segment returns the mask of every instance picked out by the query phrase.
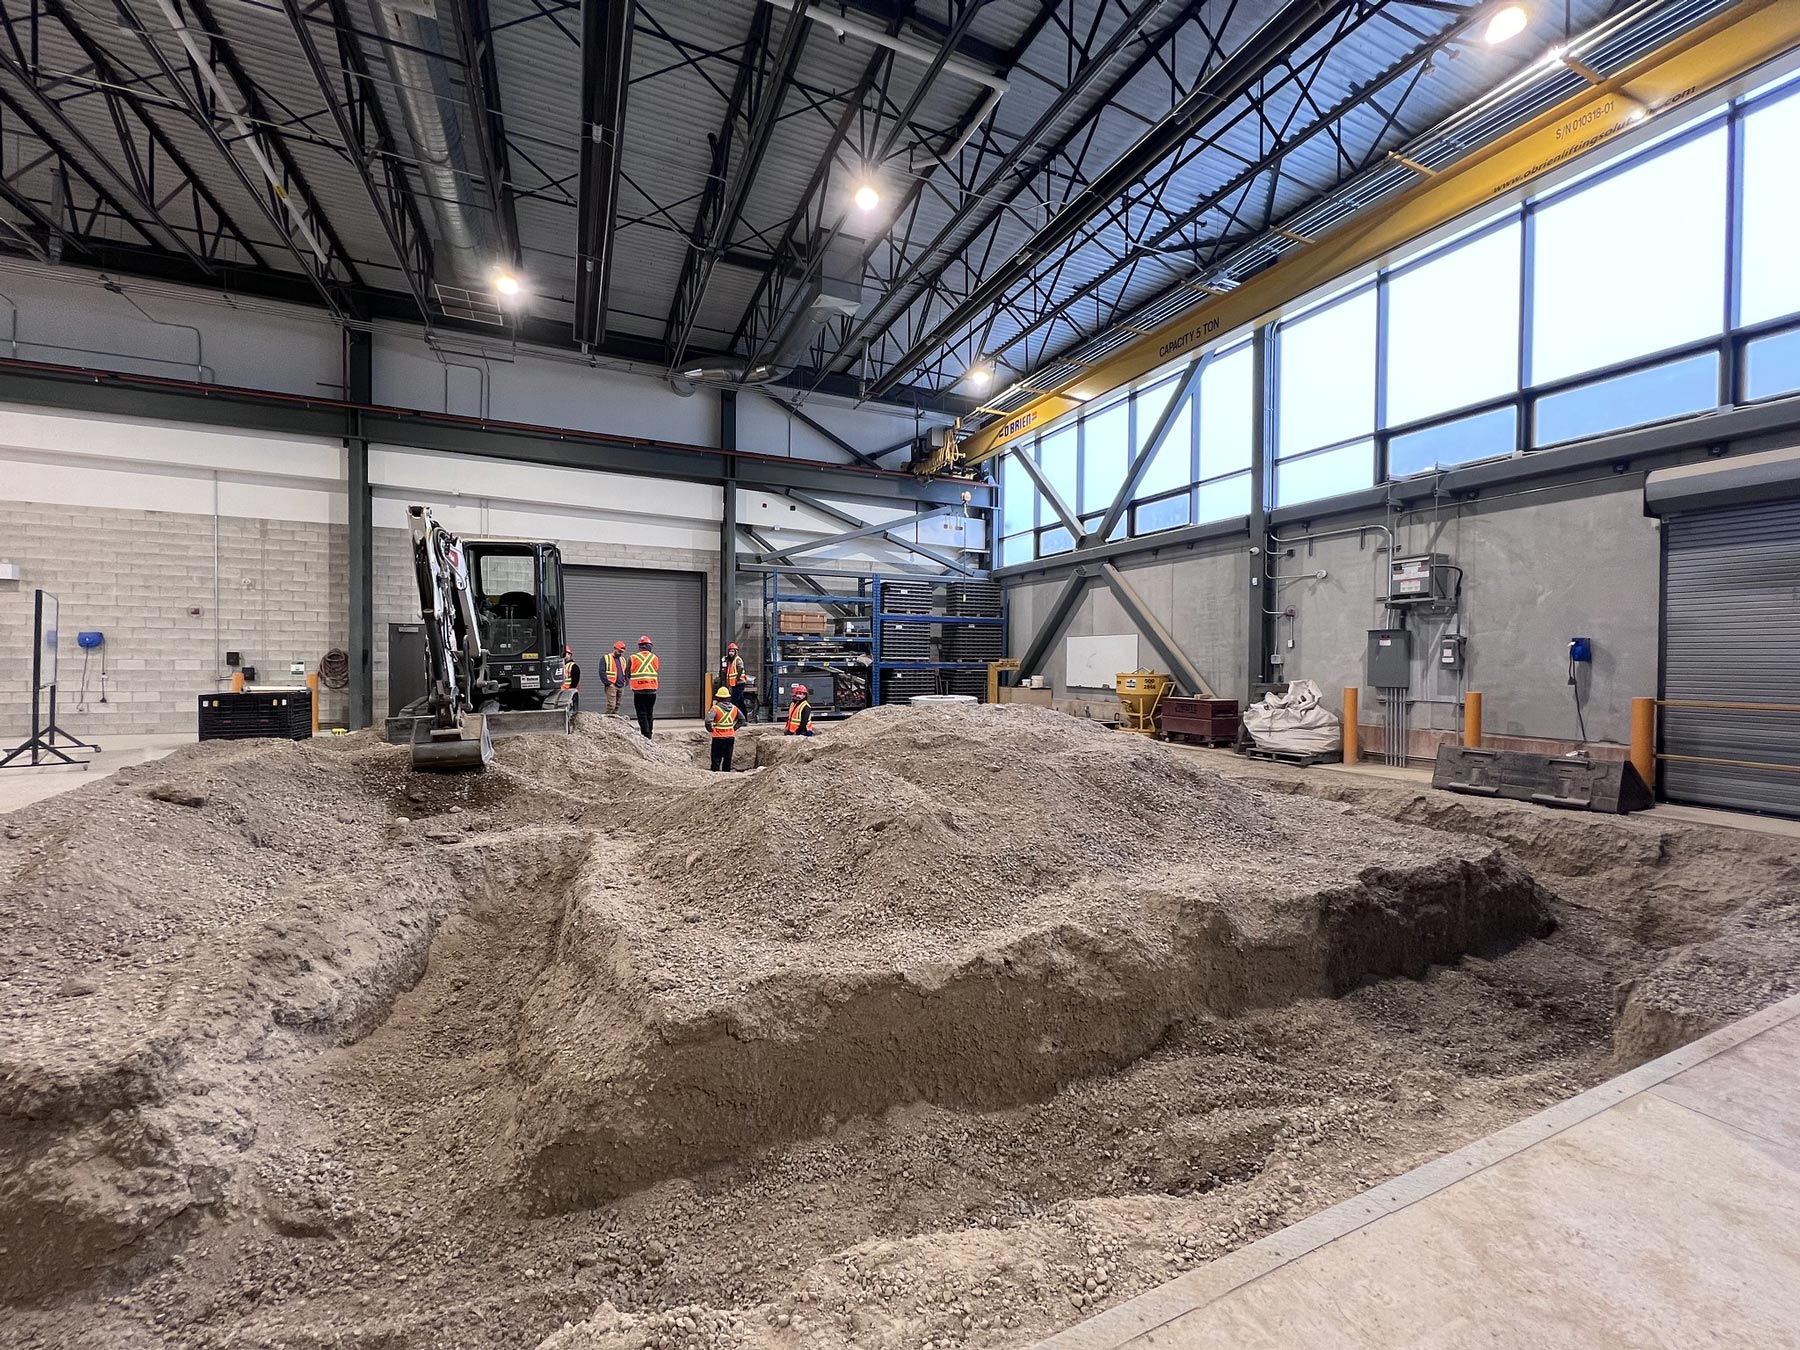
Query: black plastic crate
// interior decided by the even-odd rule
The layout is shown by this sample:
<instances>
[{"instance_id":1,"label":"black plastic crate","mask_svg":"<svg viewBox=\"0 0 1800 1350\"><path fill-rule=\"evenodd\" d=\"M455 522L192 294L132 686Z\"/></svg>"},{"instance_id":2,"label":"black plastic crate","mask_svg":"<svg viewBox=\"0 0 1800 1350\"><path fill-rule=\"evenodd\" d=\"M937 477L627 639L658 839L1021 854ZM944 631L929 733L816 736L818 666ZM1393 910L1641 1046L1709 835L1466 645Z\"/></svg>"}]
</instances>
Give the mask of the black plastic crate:
<instances>
[{"instance_id":1,"label":"black plastic crate","mask_svg":"<svg viewBox=\"0 0 1800 1350\"><path fill-rule=\"evenodd\" d=\"M202 694L198 698L198 740L270 738L305 740L312 735L312 695L309 689Z\"/></svg>"}]
</instances>

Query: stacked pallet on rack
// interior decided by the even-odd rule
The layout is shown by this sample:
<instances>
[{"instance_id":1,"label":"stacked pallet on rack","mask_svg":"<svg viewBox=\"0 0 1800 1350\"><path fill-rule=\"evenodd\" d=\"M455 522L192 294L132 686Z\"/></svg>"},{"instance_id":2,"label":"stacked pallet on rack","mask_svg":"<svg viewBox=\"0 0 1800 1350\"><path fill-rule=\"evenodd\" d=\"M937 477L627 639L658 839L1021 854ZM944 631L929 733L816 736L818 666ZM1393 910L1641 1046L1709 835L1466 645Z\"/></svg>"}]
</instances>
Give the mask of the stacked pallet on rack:
<instances>
[{"instance_id":1,"label":"stacked pallet on rack","mask_svg":"<svg viewBox=\"0 0 1800 1350\"><path fill-rule=\"evenodd\" d=\"M978 663L983 667L1005 655L1005 631L999 624L946 624L943 629L941 647L943 662L964 664ZM946 614L960 618L999 619L1002 611L1001 590L999 583L988 581L956 581L946 585ZM947 674L947 692L982 699L986 697L987 673L984 669L951 670Z\"/></svg>"},{"instance_id":2,"label":"stacked pallet on rack","mask_svg":"<svg viewBox=\"0 0 1800 1350\"><path fill-rule=\"evenodd\" d=\"M937 660L933 650L934 626L928 622L911 623L900 619L885 618L880 621L880 659L883 664L929 665ZM936 583L924 581L883 580L880 589L880 605L886 615L932 615L936 608L938 587ZM935 670L885 670L881 682L881 703L902 703L915 696L939 693L939 673Z\"/></svg>"}]
</instances>

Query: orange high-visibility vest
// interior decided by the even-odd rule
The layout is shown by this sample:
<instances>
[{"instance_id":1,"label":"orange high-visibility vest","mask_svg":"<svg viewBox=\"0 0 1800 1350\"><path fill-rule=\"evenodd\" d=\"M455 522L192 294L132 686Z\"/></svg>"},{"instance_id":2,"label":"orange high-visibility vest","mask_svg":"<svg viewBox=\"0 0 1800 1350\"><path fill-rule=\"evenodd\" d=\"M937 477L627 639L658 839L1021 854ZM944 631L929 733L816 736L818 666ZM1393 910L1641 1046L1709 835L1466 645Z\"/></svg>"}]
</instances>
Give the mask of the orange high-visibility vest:
<instances>
[{"instance_id":1,"label":"orange high-visibility vest","mask_svg":"<svg viewBox=\"0 0 1800 1350\"><path fill-rule=\"evenodd\" d=\"M607 684L619 684L624 673L622 667L624 657L610 650L605 655L605 678Z\"/></svg>"},{"instance_id":2,"label":"orange high-visibility vest","mask_svg":"<svg viewBox=\"0 0 1800 1350\"><path fill-rule=\"evenodd\" d=\"M791 704L785 726L786 734L797 734L808 725L810 714L810 706L808 700L802 700Z\"/></svg>"},{"instance_id":3,"label":"orange high-visibility vest","mask_svg":"<svg viewBox=\"0 0 1800 1350\"><path fill-rule=\"evenodd\" d=\"M723 679L727 686L735 690L737 686L744 682L746 672L744 663L740 657L732 656L725 659L721 662L723 670Z\"/></svg>"},{"instance_id":4,"label":"orange high-visibility vest","mask_svg":"<svg viewBox=\"0 0 1800 1350\"><path fill-rule=\"evenodd\" d=\"M631 655L629 669L629 683L632 691L654 691L658 689L659 681L659 662L655 652L640 651Z\"/></svg>"},{"instance_id":5,"label":"orange high-visibility vest","mask_svg":"<svg viewBox=\"0 0 1800 1350\"><path fill-rule=\"evenodd\" d=\"M739 717L737 706L729 702L716 702L708 714L708 721L713 739L734 739Z\"/></svg>"}]
</instances>

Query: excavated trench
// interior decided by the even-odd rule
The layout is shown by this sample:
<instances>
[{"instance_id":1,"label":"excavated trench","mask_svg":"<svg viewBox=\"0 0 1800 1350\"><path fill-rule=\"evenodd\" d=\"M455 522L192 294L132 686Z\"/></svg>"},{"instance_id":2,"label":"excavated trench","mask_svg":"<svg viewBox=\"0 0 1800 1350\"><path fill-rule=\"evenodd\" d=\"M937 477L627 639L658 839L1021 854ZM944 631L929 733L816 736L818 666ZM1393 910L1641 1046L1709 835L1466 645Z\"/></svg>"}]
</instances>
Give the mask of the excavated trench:
<instances>
[{"instance_id":1,"label":"excavated trench","mask_svg":"<svg viewBox=\"0 0 1800 1350\"><path fill-rule=\"evenodd\" d=\"M1343 994L1373 979L1422 975L1427 967L1548 934L1550 898L1528 874L1496 853L1473 858L1448 857L1411 869L1370 868L1345 885L1254 907L1182 887L1173 876L1138 897L1140 922L1114 931L1065 921L970 937L954 954L926 963L755 974L726 991L659 990L656 954L637 941L644 912L607 897L618 889L590 872L587 893L569 906L554 956L523 1008L514 1067L523 1082L517 1138L523 1179L535 1209L553 1211L591 1205L663 1177L686 1174L764 1146L911 1102L985 1111L1043 1099L1073 1080L1131 1065L1184 1020Z\"/></svg>"}]
</instances>

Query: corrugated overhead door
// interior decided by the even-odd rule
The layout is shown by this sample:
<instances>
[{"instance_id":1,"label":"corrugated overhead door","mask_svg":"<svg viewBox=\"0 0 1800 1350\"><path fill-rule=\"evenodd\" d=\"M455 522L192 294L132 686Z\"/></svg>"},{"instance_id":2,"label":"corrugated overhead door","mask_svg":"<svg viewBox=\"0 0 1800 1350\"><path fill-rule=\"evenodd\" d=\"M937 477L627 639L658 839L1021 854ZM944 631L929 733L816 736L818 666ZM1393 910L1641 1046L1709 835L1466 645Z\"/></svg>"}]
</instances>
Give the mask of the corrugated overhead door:
<instances>
[{"instance_id":1,"label":"corrugated overhead door","mask_svg":"<svg viewBox=\"0 0 1800 1350\"><path fill-rule=\"evenodd\" d=\"M1672 514L1664 521L1665 560L1664 698L1800 705L1800 499L1790 498ZM1662 710L1662 753L1699 760L1764 762L1792 767L1788 770L1743 768L1733 764L1666 761L1662 767L1663 793L1673 801L1800 816L1800 713L1667 708Z\"/></svg>"},{"instance_id":2,"label":"corrugated overhead door","mask_svg":"<svg viewBox=\"0 0 1800 1350\"><path fill-rule=\"evenodd\" d=\"M639 635L650 635L661 661L657 717L701 716L701 679L711 669L705 653L706 577L699 573L564 565L569 640L582 671L582 707L589 711L604 710L603 655L619 638L634 652Z\"/></svg>"}]
</instances>

